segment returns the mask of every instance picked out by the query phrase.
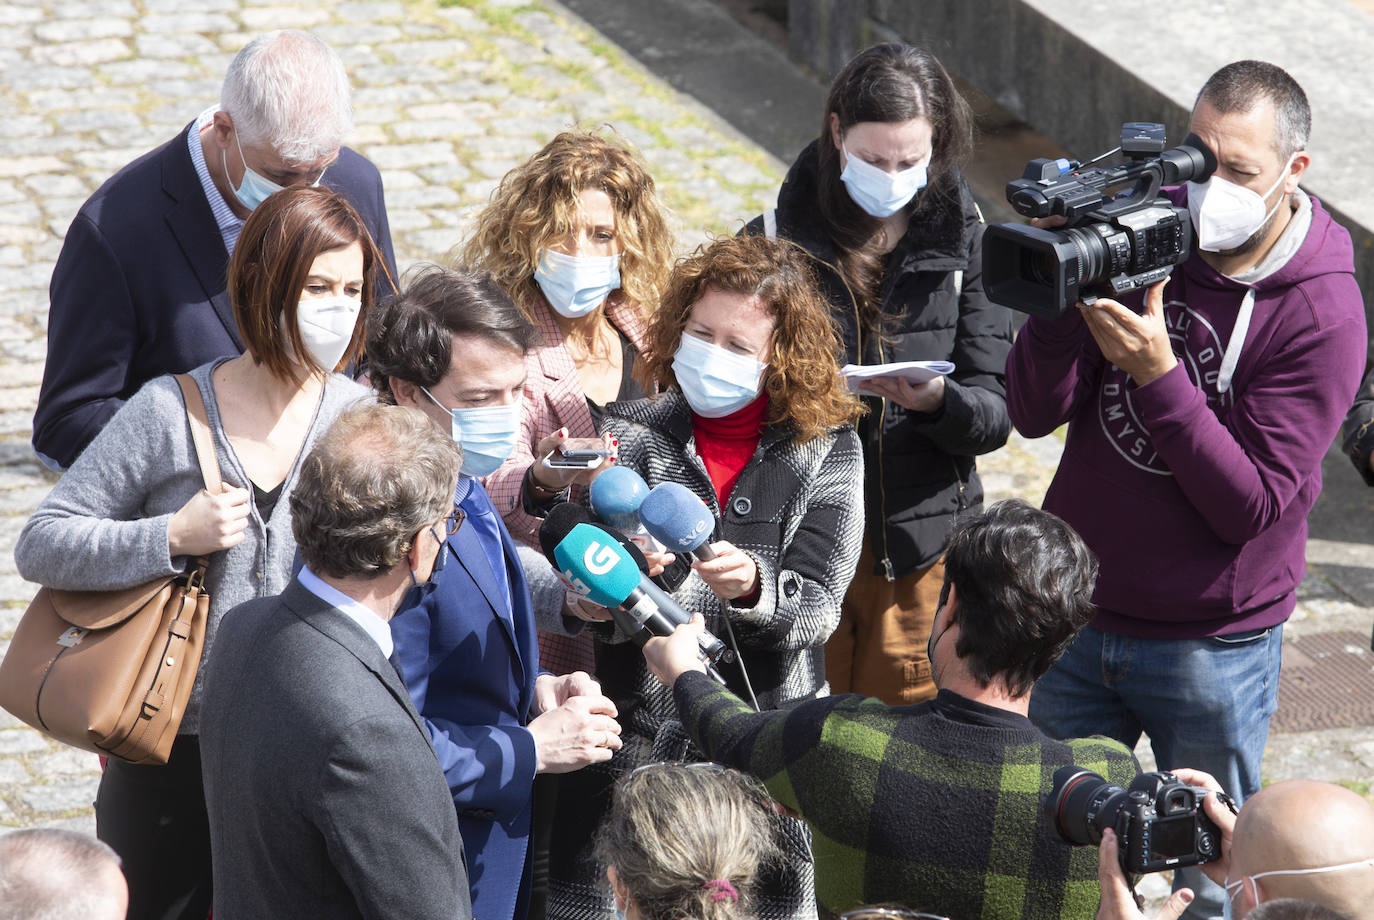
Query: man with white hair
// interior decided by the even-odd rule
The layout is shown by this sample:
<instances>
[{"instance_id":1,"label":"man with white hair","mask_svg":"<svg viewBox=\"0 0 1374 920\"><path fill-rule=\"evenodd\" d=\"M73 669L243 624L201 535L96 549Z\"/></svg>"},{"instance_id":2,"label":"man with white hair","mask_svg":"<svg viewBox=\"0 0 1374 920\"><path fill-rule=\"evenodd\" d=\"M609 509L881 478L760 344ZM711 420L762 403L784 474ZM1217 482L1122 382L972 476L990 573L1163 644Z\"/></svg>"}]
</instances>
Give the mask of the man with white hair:
<instances>
[{"instance_id":1,"label":"man with white hair","mask_svg":"<svg viewBox=\"0 0 1374 920\"><path fill-rule=\"evenodd\" d=\"M128 897L127 885L120 869L120 859L108 845L90 836L72 831L48 828L35 828L16 831L0 837L0 920L124 920Z\"/></svg>"},{"instance_id":2,"label":"man with white hair","mask_svg":"<svg viewBox=\"0 0 1374 920\"><path fill-rule=\"evenodd\" d=\"M363 218L392 277L395 269L380 173L368 160L341 144L353 126L348 76L338 55L317 37L301 31L278 31L255 38L235 56L226 74L219 103L206 109L173 139L122 168L86 201L69 228L51 280L47 359L34 424L33 444L41 459L55 469L68 467L125 400L156 375L187 371L219 356L243 351L226 290L226 267L245 218L265 197L285 186L322 183L347 197Z\"/></svg>"}]
</instances>

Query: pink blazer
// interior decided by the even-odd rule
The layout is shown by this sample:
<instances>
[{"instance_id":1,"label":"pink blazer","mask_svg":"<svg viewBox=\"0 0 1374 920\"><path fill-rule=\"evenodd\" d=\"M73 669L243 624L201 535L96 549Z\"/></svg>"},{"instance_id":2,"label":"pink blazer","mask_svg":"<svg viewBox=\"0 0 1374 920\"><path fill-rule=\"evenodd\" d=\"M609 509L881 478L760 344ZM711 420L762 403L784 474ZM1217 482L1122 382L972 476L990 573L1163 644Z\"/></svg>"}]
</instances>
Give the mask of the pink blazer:
<instances>
[{"instance_id":1,"label":"pink blazer","mask_svg":"<svg viewBox=\"0 0 1374 920\"><path fill-rule=\"evenodd\" d=\"M569 437L598 437L588 408L583 385L551 309L541 298L535 321L541 343L526 356L527 376L524 392L521 437L507 461L482 481L513 537L538 549L538 532L542 519L526 513L521 500L521 487L528 467L535 461L534 449L542 438L563 427L568 427ZM576 669L593 672L591 641L586 635L574 638L539 633L541 667L559 675ZM642 317L615 292L606 304L608 320L637 348L642 348L646 327Z\"/></svg>"}]
</instances>

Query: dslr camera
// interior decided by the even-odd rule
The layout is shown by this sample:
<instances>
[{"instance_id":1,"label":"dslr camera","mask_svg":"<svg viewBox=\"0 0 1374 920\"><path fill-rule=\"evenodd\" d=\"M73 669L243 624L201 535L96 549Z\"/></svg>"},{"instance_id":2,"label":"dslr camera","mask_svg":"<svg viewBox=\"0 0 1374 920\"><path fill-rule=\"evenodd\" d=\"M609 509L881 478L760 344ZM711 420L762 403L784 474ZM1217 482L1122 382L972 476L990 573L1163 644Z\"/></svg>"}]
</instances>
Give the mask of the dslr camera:
<instances>
[{"instance_id":1,"label":"dslr camera","mask_svg":"<svg viewBox=\"0 0 1374 920\"><path fill-rule=\"evenodd\" d=\"M1216 168L1215 155L1192 133L1181 146L1166 150L1164 125L1130 121L1122 126L1120 151L1126 160L1118 165L1095 167L1064 159L1039 158L1028 162L1022 177L1007 184L1006 197L1017 213L1029 218L1064 217L1064 225L1050 230L1015 224L988 226L983 239L983 280L986 295L992 301L1032 315L1055 318L1081 300L1118 296L1162 280L1188 255L1193 235L1188 211L1160 195L1160 186L1206 181ZM1090 162L1113 155L1113 150Z\"/></svg>"},{"instance_id":2,"label":"dslr camera","mask_svg":"<svg viewBox=\"0 0 1374 920\"><path fill-rule=\"evenodd\" d=\"M1181 783L1172 773L1160 772L1143 773L1134 779L1127 790L1113 785L1096 773L1068 765L1055 772L1052 792L1045 806L1049 817L1062 839L1073 845L1099 845L1104 828L1112 828L1118 837L1120 865L1127 874L1148 873L1214 861L1220 857L1221 832L1201 809L1208 790Z\"/></svg>"}]
</instances>

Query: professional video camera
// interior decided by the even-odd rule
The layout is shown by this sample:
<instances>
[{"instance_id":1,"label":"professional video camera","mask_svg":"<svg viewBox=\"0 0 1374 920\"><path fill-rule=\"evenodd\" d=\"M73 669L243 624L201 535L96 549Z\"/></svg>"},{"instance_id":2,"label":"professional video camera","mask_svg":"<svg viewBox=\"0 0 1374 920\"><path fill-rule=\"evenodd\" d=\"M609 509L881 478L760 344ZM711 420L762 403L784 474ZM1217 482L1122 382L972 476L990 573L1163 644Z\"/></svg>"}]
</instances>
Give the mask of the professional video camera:
<instances>
[{"instance_id":1,"label":"professional video camera","mask_svg":"<svg viewBox=\"0 0 1374 920\"><path fill-rule=\"evenodd\" d=\"M1210 862L1220 858L1221 832L1201 808L1209 790L1181 783L1172 773L1142 773L1134 779L1127 790L1114 785L1095 773L1068 765L1056 771L1046 811L1059 835L1072 845L1098 845L1104 828L1112 828L1119 839L1119 860L1126 873L1146 873Z\"/></svg>"},{"instance_id":2,"label":"professional video camera","mask_svg":"<svg viewBox=\"0 0 1374 920\"><path fill-rule=\"evenodd\" d=\"M1014 224L988 226L983 239L983 283L989 300L1036 316L1057 317L1078 302L1101 296L1115 297L1164 279L1187 256L1192 239L1189 212L1159 194L1161 186L1208 180L1216 166L1215 154L1191 133L1181 146L1166 150L1163 124L1130 122L1123 125L1120 150L1127 162L1094 168L1090 165L1118 151L1107 152L1086 166L1075 161L1040 158L1029 162L1021 178L1008 183L1006 197L1017 212L1029 218L1063 217L1066 223L1053 230ZM1112 196L1108 191L1128 183L1134 184Z\"/></svg>"}]
</instances>

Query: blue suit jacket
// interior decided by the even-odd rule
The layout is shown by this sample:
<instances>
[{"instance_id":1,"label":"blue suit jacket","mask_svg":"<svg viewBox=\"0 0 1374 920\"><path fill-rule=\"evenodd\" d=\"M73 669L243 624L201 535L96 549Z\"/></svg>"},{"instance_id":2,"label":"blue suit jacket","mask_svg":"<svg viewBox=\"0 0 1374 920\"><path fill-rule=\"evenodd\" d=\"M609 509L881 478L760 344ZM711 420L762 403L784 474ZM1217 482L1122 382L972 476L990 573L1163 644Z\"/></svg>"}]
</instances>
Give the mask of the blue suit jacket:
<instances>
[{"instance_id":1,"label":"blue suit jacket","mask_svg":"<svg viewBox=\"0 0 1374 920\"><path fill-rule=\"evenodd\" d=\"M35 450L67 467L122 404L147 381L162 374L188 371L217 357L243 352L226 289L228 254L190 156L185 129L172 140L122 168L85 202L68 230L50 282L47 359L33 427ZM348 198L365 222L394 278L395 267L380 175L375 166L354 151L343 147L322 182Z\"/></svg>"},{"instance_id":2,"label":"blue suit jacket","mask_svg":"<svg viewBox=\"0 0 1374 920\"><path fill-rule=\"evenodd\" d=\"M458 487L459 506L469 516L448 542L448 556L432 590L407 603L390 622L398 661L412 699L426 724L455 801L468 864L474 915L485 920L523 920L528 904L529 875L526 854L531 818L532 784L538 762L533 740L526 728L538 671L536 632L529 590L511 537L480 483L465 476ZM472 517L486 513L498 530L509 581L510 606L496 582Z\"/></svg>"}]
</instances>

